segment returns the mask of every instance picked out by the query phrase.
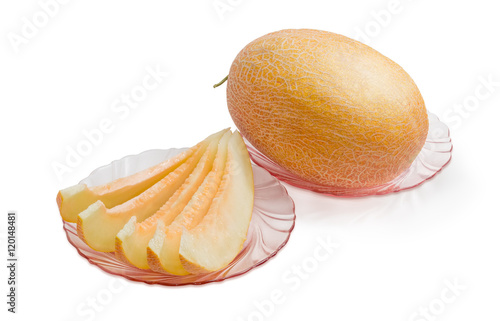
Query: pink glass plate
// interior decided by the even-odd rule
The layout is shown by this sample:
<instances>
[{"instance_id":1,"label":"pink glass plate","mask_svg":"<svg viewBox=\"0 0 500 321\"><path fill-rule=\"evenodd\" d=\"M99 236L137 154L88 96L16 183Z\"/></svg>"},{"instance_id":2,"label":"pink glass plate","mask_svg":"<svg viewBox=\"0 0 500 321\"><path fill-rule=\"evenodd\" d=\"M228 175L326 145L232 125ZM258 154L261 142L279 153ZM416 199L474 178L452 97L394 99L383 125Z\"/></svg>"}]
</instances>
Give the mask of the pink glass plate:
<instances>
[{"instance_id":1,"label":"pink glass plate","mask_svg":"<svg viewBox=\"0 0 500 321\"><path fill-rule=\"evenodd\" d=\"M362 189L340 189L337 187L325 186L305 181L301 178L285 169L271 160L255 148L249 141L245 139L250 155L254 163L268 170L271 174L284 182L297 187L321 193L344 197L356 197L372 195L381 195L404 190L418 186L431 178L444 168L451 161L452 144L448 127L438 119L436 115L428 112L429 120L429 132L424 147L410 167L397 178L386 184L370 188Z\"/></svg>"},{"instance_id":2,"label":"pink glass plate","mask_svg":"<svg viewBox=\"0 0 500 321\"><path fill-rule=\"evenodd\" d=\"M294 227L295 219L294 204L283 185L265 170L252 164L254 178L255 192L254 207L246 241L241 252L228 266L221 270L215 272L199 275L178 276L147 270L142 270L116 259L114 253L106 253L94 251L89 247L78 237L75 223L63 222L68 241L77 249L78 253L90 262L106 272L124 277L133 281L172 286L177 285L200 284L225 280L243 274L267 261L277 253L287 242ZM91 186L100 185L121 177L127 176L156 164L179 153L185 149L170 149L168 150L150 150L137 155L128 156L97 169L81 182Z\"/></svg>"}]
</instances>

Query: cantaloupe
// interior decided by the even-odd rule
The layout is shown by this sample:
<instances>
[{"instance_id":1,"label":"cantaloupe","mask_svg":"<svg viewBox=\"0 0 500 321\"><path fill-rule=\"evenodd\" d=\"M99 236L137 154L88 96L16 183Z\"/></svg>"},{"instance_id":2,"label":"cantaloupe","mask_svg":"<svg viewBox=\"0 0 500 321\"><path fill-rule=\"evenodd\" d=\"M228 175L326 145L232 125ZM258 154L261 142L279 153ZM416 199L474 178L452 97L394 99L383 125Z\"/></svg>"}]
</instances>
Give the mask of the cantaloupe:
<instances>
[{"instance_id":1,"label":"cantaloupe","mask_svg":"<svg viewBox=\"0 0 500 321\"><path fill-rule=\"evenodd\" d=\"M199 223L207 213L218 190L224 171L227 155L228 143L231 136L226 134L220 141L216 157L212 168L187 205L171 224L160 220L153 237L150 241L147 250L147 260L149 267L153 270L161 272L165 272L176 275L184 275L189 274L182 265L179 256L179 251L180 241L183 229L191 229ZM231 135L239 135L237 132Z\"/></svg>"},{"instance_id":2,"label":"cantaloupe","mask_svg":"<svg viewBox=\"0 0 500 321\"><path fill-rule=\"evenodd\" d=\"M248 44L237 56L231 66L227 81L227 100L229 111L236 125L246 139L261 152L279 165L306 181L347 190L367 188L386 184L408 169L424 145L428 130L428 117L423 98L413 80L399 65L370 47L341 35L319 30L300 29L278 31L259 38Z\"/></svg>"},{"instance_id":3,"label":"cantaloupe","mask_svg":"<svg viewBox=\"0 0 500 321\"><path fill-rule=\"evenodd\" d=\"M88 187L84 184L78 184L59 191L57 198L57 202L61 216L65 221L72 222L76 222L78 214L89 207L92 204L99 200L108 208L121 204L143 192L156 183L185 162L196 150L206 147L215 135L221 134L219 132L208 137L204 140L191 148L170 159L164 161L156 165L132 175L120 178L106 184L93 187Z\"/></svg>"},{"instance_id":4,"label":"cantaloupe","mask_svg":"<svg viewBox=\"0 0 500 321\"><path fill-rule=\"evenodd\" d=\"M196 166L204 153L206 148L200 148L185 162L154 185L139 195L125 202L110 209L106 207L104 203L99 200L78 215L77 220L77 229L79 237L89 245L94 250L105 252L113 252L115 249L115 238L117 234L134 215L137 222L141 222L159 210L180 187L188 177ZM217 135L212 136L211 140L219 140L224 133L220 131Z\"/></svg>"},{"instance_id":5,"label":"cantaloupe","mask_svg":"<svg viewBox=\"0 0 500 321\"><path fill-rule=\"evenodd\" d=\"M179 255L181 263L186 270L191 273L202 273L216 271L228 265L238 254L241 250L245 241L252 214L254 196L253 173L247 149L243 140L239 133L235 132L228 144L227 160L222 181L218 190L207 213L198 225L190 229L183 228L180 242ZM150 248L155 247L150 242Z\"/></svg>"},{"instance_id":6,"label":"cantaloupe","mask_svg":"<svg viewBox=\"0 0 500 321\"><path fill-rule=\"evenodd\" d=\"M219 141L215 140L211 142L206 151L194 170L182 185L156 213L140 223L138 223L136 217L132 217L129 221L116 236L115 243L115 255L120 259L142 269L148 269L149 267L147 260L146 251L149 242L153 237L158 223L169 224L181 213L193 196L208 174L212 169L216 154L218 155L222 145L222 149L226 148L228 137L232 136L229 129Z\"/></svg>"}]
</instances>

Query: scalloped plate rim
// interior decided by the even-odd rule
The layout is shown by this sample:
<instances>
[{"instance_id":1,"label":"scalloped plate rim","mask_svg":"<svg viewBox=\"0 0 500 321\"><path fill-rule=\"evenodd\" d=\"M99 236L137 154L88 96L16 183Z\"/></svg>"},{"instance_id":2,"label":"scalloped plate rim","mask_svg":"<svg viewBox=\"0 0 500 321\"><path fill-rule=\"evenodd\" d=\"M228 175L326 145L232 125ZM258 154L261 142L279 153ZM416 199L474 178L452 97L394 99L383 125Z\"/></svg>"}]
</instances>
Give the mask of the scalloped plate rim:
<instances>
[{"instance_id":1,"label":"scalloped plate rim","mask_svg":"<svg viewBox=\"0 0 500 321\"><path fill-rule=\"evenodd\" d=\"M324 186L308 182L302 179L300 181L308 184L312 184L319 187L316 189L302 186L287 178L283 179L283 175L272 170L269 170L267 166L261 166L262 162L257 162L254 158L265 158L264 162L269 162L273 165L284 171L288 175L295 175L283 168L278 164L270 159L249 142L244 135L243 136L252 161L261 167L266 169L273 176L277 178L280 182L288 184L291 186L316 193L329 196L341 198L360 198L374 196L380 196L407 191L420 186L426 182L432 179L446 167L449 165L453 157L453 145L449 128L445 123L441 121L437 115L428 111L429 122L433 116L436 122L445 126L447 130L447 138L449 138L450 149L444 152L434 151L436 153L445 153L450 155L446 162L442 164L440 168L436 170L430 175L416 184L409 186L396 189L388 190L381 189L390 185L407 176L406 176L409 169L406 170L397 177L383 185L376 186L369 189L360 189L361 192L358 196L354 190L348 191L350 190L339 191L339 194L336 194L331 191L321 191L319 188L331 188L328 186ZM422 147L422 149L410 168L415 164L425 147ZM370 189L380 189L375 191L371 192ZM429 125L429 133L431 132L431 128ZM294 177L294 179L300 179L299 177ZM439 144L443 142L433 142ZM346 194L342 194L342 192L347 192Z\"/></svg>"}]
</instances>

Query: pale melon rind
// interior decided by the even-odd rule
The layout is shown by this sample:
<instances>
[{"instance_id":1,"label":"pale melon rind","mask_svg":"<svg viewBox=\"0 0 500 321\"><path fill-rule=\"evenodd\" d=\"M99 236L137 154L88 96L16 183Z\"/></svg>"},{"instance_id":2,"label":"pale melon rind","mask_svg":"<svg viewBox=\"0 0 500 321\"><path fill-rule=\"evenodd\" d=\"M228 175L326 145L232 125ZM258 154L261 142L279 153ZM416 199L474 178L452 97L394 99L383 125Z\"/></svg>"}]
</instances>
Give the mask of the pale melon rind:
<instances>
[{"instance_id":1,"label":"pale melon rind","mask_svg":"<svg viewBox=\"0 0 500 321\"><path fill-rule=\"evenodd\" d=\"M121 178L107 184L90 188L83 184L78 184L67 188L60 191L57 197L60 213L64 220L70 222L76 222L77 215L84 210L91 204L99 200L109 208L119 205L140 194L156 183L164 177L184 163L197 150L204 147L198 145L172 158L152 167L127 177Z\"/></svg>"},{"instance_id":2,"label":"pale melon rind","mask_svg":"<svg viewBox=\"0 0 500 321\"><path fill-rule=\"evenodd\" d=\"M232 136L228 146L228 152L225 172L219 189L207 214L197 226L190 230L183 229L179 251L180 259L185 269L191 273L215 271L227 266L240 252L245 241L252 214L254 197L253 173L248 152L241 136L236 131L237 135Z\"/></svg>"}]
</instances>

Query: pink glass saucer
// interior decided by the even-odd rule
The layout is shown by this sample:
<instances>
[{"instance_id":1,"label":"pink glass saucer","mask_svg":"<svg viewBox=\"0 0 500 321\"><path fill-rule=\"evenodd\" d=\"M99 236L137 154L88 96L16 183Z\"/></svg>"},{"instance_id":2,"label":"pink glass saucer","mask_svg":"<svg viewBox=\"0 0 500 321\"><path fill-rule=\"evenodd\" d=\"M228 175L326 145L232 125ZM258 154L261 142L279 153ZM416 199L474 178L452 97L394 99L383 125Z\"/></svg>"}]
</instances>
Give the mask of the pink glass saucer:
<instances>
[{"instance_id":1,"label":"pink glass saucer","mask_svg":"<svg viewBox=\"0 0 500 321\"><path fill-rule=\"evenodd\" d=\"M397 178L386 184L374 187L363 189L342 189L335 187L321 185L305 181L301 178L285 169L271 160L255 148L249 141L245 139L252 161L256 164L266 169L274 176L282 181L294 186L320 193L343 197L356 197L374 195L381 195L400 191L412 188L418 186L433 177L447 165L451 161L452 148L452 144L448 127L442 122L433 113L428 113L429 119L429 129L426 141L421 151L410 167Z\"/></svg>"},{"instance_id":2,"label":"pink glass saucer","mask_svg":"<svg viewBox=\"0 0 500 321\"><path fill-rule=\"evenodd\" d=\"M63 221L63 227L66 233L68 241L75 247L80 255L104 271L114 275L122 276L130 280L154 284L173 286L196 284L196 285L220 281L241 275L266 262L278 252L287 242L294 227L295 219L295 213L294 204L283 185L265 170L252 164L255 186L254 207L246 241L241 252L228 266L221 270L207 274L179 276L161 273L149 270L142 270L118 260L113 253L106 253L94 251L78 237L75 223L70 223ZM183 151L185 149L171 149L167 150L150 150L137 155L128 156L97 169L88 177L80 182L92 186L106 183L112 180L129 175L158 163Z\"/></svg>"}]
</instances>

